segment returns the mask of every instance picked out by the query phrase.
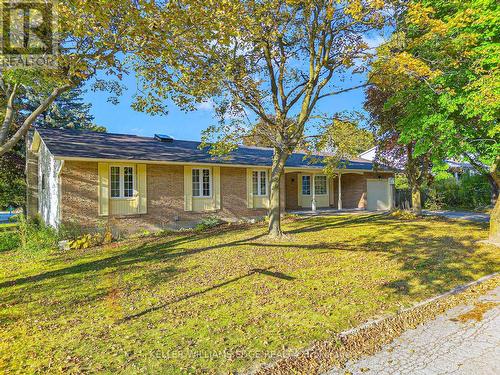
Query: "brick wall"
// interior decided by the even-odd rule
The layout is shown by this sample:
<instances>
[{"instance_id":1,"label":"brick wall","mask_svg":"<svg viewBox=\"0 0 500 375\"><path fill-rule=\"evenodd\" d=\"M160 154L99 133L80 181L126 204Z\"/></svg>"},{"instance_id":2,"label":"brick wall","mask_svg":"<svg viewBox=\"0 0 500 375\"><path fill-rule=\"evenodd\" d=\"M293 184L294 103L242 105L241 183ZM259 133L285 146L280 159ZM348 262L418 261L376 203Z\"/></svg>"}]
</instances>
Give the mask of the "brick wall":
<instances>
[{"instance_id":1,"label":"brick wall","mask_svg":"<svg viewBox=\"0 0 500 375\"><path fill-rule=\"evenodd\" d=\"M369 173L359 174L349 173L341 175L342 202L344 209L360 208L366 208L367 204L367 179L372 179L380 177L385 179L394 175L391 173L382 173L369 172ZM334 202L333 206L338 208L338 178L334 178L333 184L334 190L334 196L333 198Z\"/></svg>"},{"instance_id":2,"label":"brick wall","mask_svg":"<svg viewBox=\"0 0 500 375\"><path fill-rule=\"evenodd\" d=\"M185 226L215 213L188 212L184 211L184 169L182 165L166 165L148 164L147 171L148 213L143 215L98 217L98 162L82 162L66 161L63 168L62 177L62 222L73 221L89 227L103 226L109 221L113 227L124 230L154 229ZM246 168L221 167L221 209L216 214L225 219L231 219L248 218L266 215L266 209L248 209L246 199Z\"/></svg>"}]
</instances>

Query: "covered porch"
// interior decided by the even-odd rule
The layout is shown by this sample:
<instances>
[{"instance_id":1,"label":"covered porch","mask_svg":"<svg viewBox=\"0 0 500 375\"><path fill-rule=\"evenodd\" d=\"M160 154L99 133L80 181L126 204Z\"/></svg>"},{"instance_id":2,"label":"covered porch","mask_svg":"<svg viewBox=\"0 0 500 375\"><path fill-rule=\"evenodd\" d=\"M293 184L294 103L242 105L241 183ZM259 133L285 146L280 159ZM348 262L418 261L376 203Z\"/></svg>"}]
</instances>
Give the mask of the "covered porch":
<instances>
[{"instance_id":1,"label":"covered porch","mask_svg":"<svg viewBox=\"0 0 500 375\"><path fill-rule=\"evenodd\" d=\"M309 170L293 170L285 172L285 211L318 211L347 210L351 211L374 210L387 210L393 207L393 179L391 173L382 173L343 170L338 172L334 178L327 177L319 168L317 172Z\"/></svg>"}]
</instances>

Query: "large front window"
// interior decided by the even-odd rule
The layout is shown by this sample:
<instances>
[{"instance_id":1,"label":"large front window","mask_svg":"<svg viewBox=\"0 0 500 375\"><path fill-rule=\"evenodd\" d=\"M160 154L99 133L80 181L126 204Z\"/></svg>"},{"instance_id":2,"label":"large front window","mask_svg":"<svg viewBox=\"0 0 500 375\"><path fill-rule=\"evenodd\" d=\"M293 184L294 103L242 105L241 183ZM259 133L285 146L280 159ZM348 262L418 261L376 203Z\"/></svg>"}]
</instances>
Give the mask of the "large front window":
<instances>
[{"instance_id":1,"label":"large front window","mask_svg":"<svg viewBox=\"0 0 500 375\"><path fill-rule=\"evenodd\" d=\"M302 176L302 195L310 195L311 193L311 176L305 175L306 176Z\"/></svg>"},{"instance_id":2,"label":"large front window","mask_svg":"<svg viewBox=\"0 0 500 375\"><path fill-rule=\"evenodd\" d=\"M134 168L130 166L111 166L110 172L110 176L111 198L129 198L134 197L134 185L135 183Z\"/></svg>"},{"instance_id":3,"label":"large front window","mask_svg":"<svg viewBox=\"0 0 500 375\"><path fill-rule=\"evenodd\" d=\"M267 195L267 175L266 171L253 171L253 194L257 196L263 196Z\"/></svg>"},{"instance_id":4,"label":"large front window","mask_svg":"<svg viewBox=\"0 0 500 375\"><path fill-rule=\"evenodd\" d=\"M327 177L323 175L317 175L319 176L315 176L315 194L318 195L326 195L327 193Z\"/></svg>"},{"instance_id":5,"label":"large front window","mask_svg":"<svg viewBox=\"0 0 500 375\"><path fill-rule=\"evenodd\" d=\"M192 169L192 193L193 197L211 197L211 176L210 169Z\"/></svg>"}]
</instances>

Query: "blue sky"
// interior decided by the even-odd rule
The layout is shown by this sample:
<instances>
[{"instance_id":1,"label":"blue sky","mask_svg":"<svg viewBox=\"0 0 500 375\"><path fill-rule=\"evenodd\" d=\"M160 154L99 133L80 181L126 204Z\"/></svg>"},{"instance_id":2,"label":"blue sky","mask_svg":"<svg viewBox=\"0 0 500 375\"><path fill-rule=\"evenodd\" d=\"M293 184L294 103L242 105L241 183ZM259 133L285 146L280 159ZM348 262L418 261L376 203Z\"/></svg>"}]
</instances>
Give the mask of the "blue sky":
<instances>
[{"instance_id":1,"label":"blue sky","mask_svg":"<svg viewBox=\"0 0 500 375\"><path fill-rule=\"evenodd\" d=\"M120 102L116 105L107 101L109 94L104 92L93 92L89 89L83 98L93 106L91 112L95 117L96 124L106 127L108 132L132 134L144 136L151 136L157 133L166 133L177 139L192 140L200 140L201 132L209 126L217 123L214 114L213 109L209 103L200 104L196 111L186 113L177 108L172 102L169 106L169 114L165 116L153 116L133 110L131 106L136 85L134 76L126 76L122 82L126 89L120 98ZM364 93L362 89L357 90L323 99L318 108L321 112L330 113L341 111L361 110L364 97ZM349 81L344 85L348 87ZM356 80L354 84L360 81Z\"/></svg>"},{"instance_id":2,"label":"blue sky","mask_svg":"<svg viewBox=\"0 0 500 375\"><path fill-rule=\"evenodd\" d=\"M200 104L196 111L186 113L177 108L172 102L169 106L169 114L165 116L153 116L135 111L131 107L137 84L133 73L123 78L121 83L126 89L120 99L119 104L115 105L107 101L109 94L104 92L93 92L89 89L83 98L92 105L92 113L95 117L96 124L106 127L108 132L132 134L144 136L152 136L156 133L168 134L177 139L192 140L200 140L201 132L209 126L217 123L214 114L213 109L209 103ZM318 108L319 112L332 114L336 112L345 111L362 110L364 95L363 88L323 99L319 104ZM366 39L371 48L377 46L385 39L380 35L374 35ZM357 75L352 81L347 80L340 86L347 87L359 84L361 76Z\"/></svg>"}]
</instances>

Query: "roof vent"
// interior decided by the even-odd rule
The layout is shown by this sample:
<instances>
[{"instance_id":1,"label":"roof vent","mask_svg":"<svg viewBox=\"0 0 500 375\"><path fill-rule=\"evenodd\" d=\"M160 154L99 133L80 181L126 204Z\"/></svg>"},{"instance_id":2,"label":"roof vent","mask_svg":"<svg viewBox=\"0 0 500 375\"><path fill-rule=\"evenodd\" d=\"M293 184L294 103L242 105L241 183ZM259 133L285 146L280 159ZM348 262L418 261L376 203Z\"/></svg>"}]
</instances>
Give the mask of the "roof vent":
<instances>
[{"instance_id":1,"label":"roof vent","mask_svg":"<svg viewBox=\"0 0 500 375\"><path fill-rule=\"evenodd\" d=\"M154 137L157 140L161 142L173 142L174 139L171 136L163 134L155 134Z\"/></svg>"}]
</instances>

